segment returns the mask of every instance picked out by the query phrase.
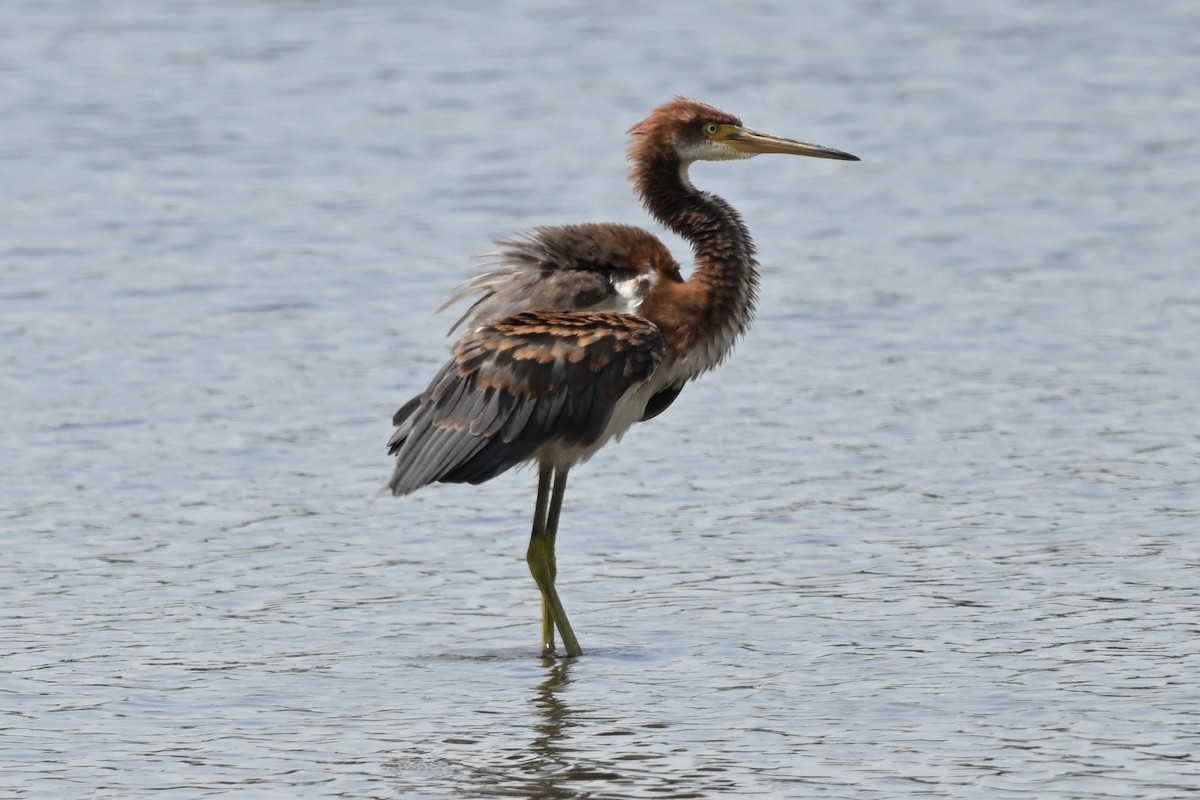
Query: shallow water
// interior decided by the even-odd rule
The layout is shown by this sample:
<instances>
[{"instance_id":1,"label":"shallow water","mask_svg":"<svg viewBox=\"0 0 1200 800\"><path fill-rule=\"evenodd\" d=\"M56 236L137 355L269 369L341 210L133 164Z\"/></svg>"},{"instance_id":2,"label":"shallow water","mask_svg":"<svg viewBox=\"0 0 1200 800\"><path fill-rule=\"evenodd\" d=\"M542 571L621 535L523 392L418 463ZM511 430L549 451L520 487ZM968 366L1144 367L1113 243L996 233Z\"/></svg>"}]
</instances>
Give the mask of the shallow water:
<instances>
[{"instance_id":1,"label":"shallow water","mask_svg":"<svg viewBox=\"0 0 1200 800\"><path fill-rule=\"evenodd\" d=\"M543 2L436 7L405 3L4 3L3 9L0 231L0 524L2 528L0 797L481 797L1178 798L1199 789L1200 385L1200 134L1191 76L1200 68L1200 12L1188 3L1090 5L1084 21L1066 4L844 3L797 13L789 3L617 3L598 8ZM760 245L764 290L757 324L726 366L693 385L667 413L573 473L559 545L560 586L587 655L569 663L536 658L537 596L523 560L535 476L523 470L479 487L434 487L400 501L380 496L391 411L426 382L444 356L450 316L433 313L493 238L533 224L608 219L647 224L623 177L624 129L677 92L738 112L751 126L852 151L861 165L781 159L696 167L692 177L741 209Z\"/></svg>"}]
</instances>

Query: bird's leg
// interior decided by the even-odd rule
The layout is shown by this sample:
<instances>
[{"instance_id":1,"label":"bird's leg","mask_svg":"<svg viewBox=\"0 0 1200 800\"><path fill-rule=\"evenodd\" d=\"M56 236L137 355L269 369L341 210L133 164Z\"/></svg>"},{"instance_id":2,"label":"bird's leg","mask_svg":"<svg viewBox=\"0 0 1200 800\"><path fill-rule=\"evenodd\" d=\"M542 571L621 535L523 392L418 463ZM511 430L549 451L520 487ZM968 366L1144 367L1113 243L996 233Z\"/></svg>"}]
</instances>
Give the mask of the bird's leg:
<instances>
[{"instance_id":1,"label":"bird's leg","mask_svg":"<svg viewBox=\"0 0 1200 800\"><path fill-rule=\"evenodd\" d=\"M555 547L556 537L567 481L568 469L564 468L557 471L548 509L546 529L549 543L549 559L551 578L550 592L552 609L558 629L569 657L576 657L582 655L582 650L570 624L554 585L557 573Z\"/></svg>"},{"instance_id":2,"label":"bird's leg","mask_svg":"<svg viewBox=\"0 0 1200 800\"><path fill-rule=\"evenodd\" d=\"M546 515L551 491L553 468L545 465L539 467L539 477L534 517L529 547L527 551L527 560L531 573L539 587L541 598L542 622L542 657L552 657L555 651L554 626L549 605L543 588L543 580L538 576L541 569L541 547L539 543L545 541L546 531ZM549 580L553 582L553 574Z\"/></svg>"},{"instance_id":3,"label":"bird's leg","mask_svg":"<svg viewBox=\"0 0 1200 800\"><path fill-rule=\"evenodd\" d=\"M539 472L539 486L535 517L527 558L531 572L542 593L543 605L543 656L549 656L554 654L554 626L558 628L568 656L580 656L582 652L555 587L556 570L555 541L566 484L567 469L555 471L550 466L542 466Z\"/></svg>"}]
</instances>

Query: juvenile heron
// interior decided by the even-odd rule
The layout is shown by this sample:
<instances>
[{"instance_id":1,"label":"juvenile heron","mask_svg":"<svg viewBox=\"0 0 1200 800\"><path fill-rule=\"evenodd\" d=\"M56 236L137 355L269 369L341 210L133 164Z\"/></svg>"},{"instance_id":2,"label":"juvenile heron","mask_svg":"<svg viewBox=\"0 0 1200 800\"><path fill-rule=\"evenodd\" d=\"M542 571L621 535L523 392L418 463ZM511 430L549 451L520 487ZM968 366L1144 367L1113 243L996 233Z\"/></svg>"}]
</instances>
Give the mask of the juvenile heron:
<instances>
[{"instance_id":1,"label":"juvenile heron","mask_svg":"<svg viewBox=\"0 0 1200 800\"><path fill-rule=\"evenodd\" d=\"M601 223L538 228L502 243L492 271L471 281L450 302L471 295L479 295L458 324L466 326L449 359L426 390L402 406L392 418L397 428L387 444L397 463L387 486L401 496L433 482L482 483L525 461L538 464L538 489L527 561L542 596L542 654L554 656L556 627L569 657L583 654L555 587L555 542L568 472L638 422L657 416L673 402L686 383L721 363L752 319L759 276L752 240L738 213L721 197L695 189L687 172L693 162L732 160L773 153L856 161L849 153L749 130L735 116L694 100L679 98L660 106L630 130L630 177L649 215L692 245L695 266L686 280L666 247L651 234L634 226Z\"/></svg>"}]
</instances>

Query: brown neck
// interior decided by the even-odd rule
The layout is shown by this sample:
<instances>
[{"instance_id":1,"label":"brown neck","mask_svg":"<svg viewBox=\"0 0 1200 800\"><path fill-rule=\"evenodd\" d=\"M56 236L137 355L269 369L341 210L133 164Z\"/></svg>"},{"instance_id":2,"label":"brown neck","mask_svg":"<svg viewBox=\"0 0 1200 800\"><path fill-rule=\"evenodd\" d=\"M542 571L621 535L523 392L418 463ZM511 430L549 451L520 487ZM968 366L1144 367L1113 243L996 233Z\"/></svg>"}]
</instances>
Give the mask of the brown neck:
<instances>
[{"instance_id":1,"label":"brown neck","mask_svg":"<svg viewBox=\"0 0 1200 800\"><path fill-rule=\"evenodd\" d=\"M669 350L679 356L698 349L703 355L702 371L718 364L751 321L755 305L758 276L754 247L749 233L734 209L719 196L696 190L686 178L683 165L676 158L636 163L632 171L635 187L649 213L664 225L690 243L694 251L695 269L684 284L661 283L646 303L645 315L663 329Z\"/></svg>"}]
</instances>

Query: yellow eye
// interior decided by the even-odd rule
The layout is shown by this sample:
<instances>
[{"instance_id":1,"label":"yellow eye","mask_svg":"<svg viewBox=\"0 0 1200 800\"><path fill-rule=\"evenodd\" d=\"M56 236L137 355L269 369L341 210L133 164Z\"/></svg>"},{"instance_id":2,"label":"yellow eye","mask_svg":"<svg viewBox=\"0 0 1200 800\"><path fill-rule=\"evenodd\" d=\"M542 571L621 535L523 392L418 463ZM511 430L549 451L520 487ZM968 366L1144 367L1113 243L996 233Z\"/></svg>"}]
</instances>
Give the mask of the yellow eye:
<instances>
[{"instance_id":1,"label":"yellow eye","mask_svg":"<svg viewBox=\"0 0 1200 800\"><path fill-rule=\"evenodd\" d=\"M714 123L708 123L704 128L705 132L709 135L715 135L718 131L718 125Z\"/></svg>"}]
</instances>

